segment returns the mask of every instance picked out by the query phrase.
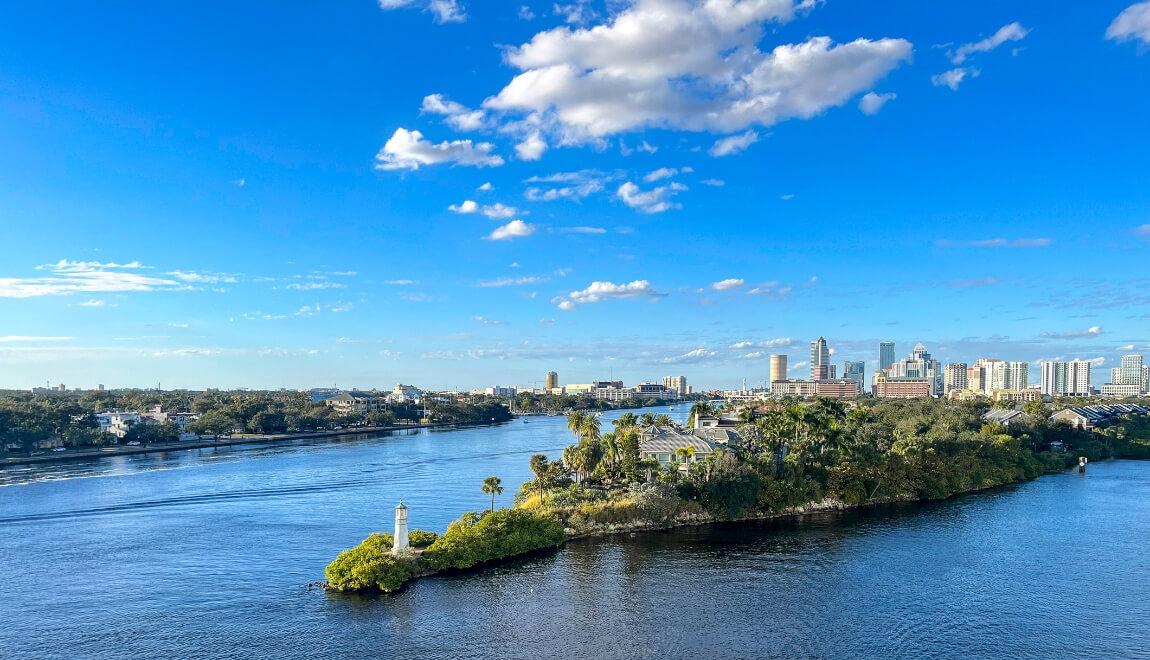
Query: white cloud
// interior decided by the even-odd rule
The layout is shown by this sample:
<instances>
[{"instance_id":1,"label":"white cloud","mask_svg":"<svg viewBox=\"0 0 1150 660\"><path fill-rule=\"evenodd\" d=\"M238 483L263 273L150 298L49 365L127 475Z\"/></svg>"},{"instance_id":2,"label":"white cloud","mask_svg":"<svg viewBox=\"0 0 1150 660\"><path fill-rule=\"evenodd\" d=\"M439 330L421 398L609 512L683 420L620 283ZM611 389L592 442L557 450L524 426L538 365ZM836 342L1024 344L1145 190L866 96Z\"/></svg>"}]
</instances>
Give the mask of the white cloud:
<instances>
[{"instance_id":1,"label":"white cloud","mask_svg":"<svg viewBox=\"0 0 1150 660\"><path fill-rule=\"evenodd\" d=\"M624 284L618 284L608 281L594 281L585 289L574 291L552 300L561 310L568 311L573 309L579 304L588 304L597 303L606 299L621 299L641 297L658 297L662 295L654 291L648 280L637 280Z\"/></svg>"},{"instance_id":2,"label":"white cloud","mask_svg":"<svg viewBox=\"0 0 1150 660\"><path fill-rule=\"evenodd\" d=\"M530 6L524 5L519 8L518 12L518 16L521 20L528 21L534 20L536 16Z\"/></svg>"},{"instance_id":3,"label":"white cloud","mask_svg":"<svg viewBox=\"0 0 1150 660\"><path fill-rule=\"evenodd\" d=\"M309 281L307 282L289 284L287 287L289 289L303 291L323 290L334 289L342 289L347 287L342 283L326 281Z\"/></svg>"},{"instance_id":4,"label":"white cloud","mask_svg":"<svg viewBox=\"0 0 1150 660\"><path fill-rule=\"evenodd\" d=\"M650 183L676 176L679 172L679 170L675 168L664 167L654 170L646 175L643 180L648 183Z\"/></svg>"},{"instance_id":5,"label":"white cloud","mask_svg":"<svg viewBox=\"0 0 1150 660\"><path fill-rule=\"evenodd\" d=\"M954 241L950 240L942 240L936 241L936 246L945 248L956 247L997 248L1025 248L1046 247L1052 244L1053 240L1049 238L1021 238L1015 239L993 238L991 239L967 240Z\"/></svg>"},{"instance_id":6,"label":"white cloud","mask_svg":"<svg viewBox=\"0 0 1150 660\"><path fill-rule=\"evenodd\" d=\"M533 176L524 181L529 184L552 184L553 188L539 185L531 185L525 192L525 197L532 201L580 200L603 190L610 177L596 170L583 170L575 172L561 172L543 176Z\"/></svg>"},{"instance_id":7,"label":"white cloud","mask_svg":"<svg viewBox=\"0 0 1150 660\"><path fill-rule=\"evenodd\" d=\"M80 306L85 307L98 308L107 306L107 301L100 299L90 299L79 304Z\"/></svg>"},{"instance_id":8,"label":"white cloud","mask_svg":"<svg viewBox=\"0 0 1150 660\"><path fill-rule=\"evenodd\" d=\"M794 289L793 285L777 281L770 281L754 287L747 291L747 295L761 296L773 299L785 299L792 293Z\"/></svg>"},{"instance_id":9,"label":"white cloud","mask_svg":"<svg viewBox=\"0 0 1150 660\"><path fill-rule=\"evenodd\" d=\"M585 28L559 27L536 34L529 42L506 51L506 61L520 71L503 89L483 103L485 109L505 114L507 130L526 132L543 129L545 137L559 144L598 142L609 136L650 128L728 133L796 118L809 118L845 103L867 89L911 57L912 45L903 39L861 39L836 45L829 37L814 37L800 43L784 44L764 53L757 46L771 24L789 21L797 9L811 4L789 0L633 0L603 23Z\"/></svg>"},{"instance_id":10,"label":"white cloud","mask_svg":"<svg viewBox=\"0 0 1150 660\"><path fill-rule=\"evenodd\" d=\"M936 75L931 78L933 86L944 86L949 88L953 91L957 91L962 82L969 78L974 78L980 76L980 70L970 67L958 67Z\"/></svg>"},{"instance_id":11,"label":"white cloud","mask_svg":"<svg viewBox=\"0 0 1150 660\"><path fill-rule=\"evenodd\" d=\"M745 280L740 278L728 278L711 284L711 288L716 291L726 291L736 289L741 287L745 284Z\"/></svg>"},{"instance_id":12,"label":"white cloud","mask_svg":"<svg viewBox=\"0 0 1150 660\"><path fill-rule=\"evenodd\" d=\"M561 233L579 234L598 235L606 234L607 230L601 227L585 226L576 226L572 227L565 227L558 230Z\"/></svg>"},{"instance_id":13,"label":"white cloud","mask_svg":"<svg viewBox=\"0 0 1150 660\"><path fill-rule=\"evenodd\" d=\"M168 272L167 274L183 282L203 284L217 284L236 283L238 280L236 276L228 274L216 273L203 273L197 272L176 270Z\"/></svg>"},{"instance_id":14,"label":"white cloud","mask_svg":"<svg viewBox=\"0 0 1150 660\"><path fill-rule=\"evenodd\" d=\"M649 191L644 192L633 182L627 181L618 188L616 196L628 206L646 214L654 214L664 212L671 209L682 208L679 204L672 202L671 198L678 193L688 188L683 184L674 182L664 186L659 186Z\"/></svg>"},{"instance_id":15,"label":"white cloud","mask_svg":"<svg viewBox=\"0 0 1150 660\"><path fill-rule=\"evenodd\" d=\"M795 343L794 339L786 337L757 341L743 340L730 345L729 348L736 350L740 350L750 348L763 348L767 349L789 347Z\"/></svg>"},{"instance_id":16,"label":"white cloud","mask_svg":"<svg viewBox=\"0 0 1150 660\"><path fill-rule=\"evenodd\" d=\"M448 210L455 213L462 214L473 214L479 211L479 205L474 200L466 200L457 205L455 204L449 205Z\"/></svg>"},{"instance_id":17,"label":"white cloud","mask_svg":"<svg viewBox=\"0 0 1150 660\"><path fill-rule=\"evenodd\" d=\"M1095 325L1081 331L1049 332L1042 333L1042 338L1057 339L1074 339L1094 337L1098 336L1102 334L1102 330L1101 326Z\"/></svg>"},{"instance_id":18,"label":"white cloud","mask_svg":"<svg viewBox=\"0 0 1150 660\"><path fill-rule=\"evenodd\" d=\"M536 227L521 220L514 220L495 229L487 238L489 240L507 240L529 236L535 233Z\"/></svg>"},{"instance_id":19,"label":"white cloud","mask_svg":"<svg viewBox=\"0 0 1150 660\"><path fill-rule=\"evenodd\" d=\"M547 149L548 146L539 132L533 132L522 141L515 146L516 154L520 160L529 161L535 161L540 159Z\"/></svg>"},{"instance_id":20,"label":"white cloud","mask_svg":"<svg viewBox=\"0 0 1150 660\"><path fill-rule=\"evenodd\" d=\"M759 136L757 132L753 130L749 130L743 133L734 135L719 139L714 143L709 152L713 157L723 157L740 153L759 140Z\"/></svg>"},{"instance_id":21,"label":"white cloud","mask_svg":"<svg viewBox=\"0 0 1150 660\"><path fill-rule=\"evenodd\" d=\"M106 263L62 260L56 263L37 266L35 270L48 271L46 275L28 278L0 277L0 298L23 298L80 293L114 293L190 289L190 284L170 275L159 276L147 275L137 271L150 269L135 261L124 263L110 262Z\"/></svg>"},{"instance_id":22,"label":"white cloud","mask_svg":"<svg viewBox=\"0 0 1150 660\"><path fill-rule=\"evenodd\" d=\"M713 187L722 187L726 185L724 180L712 178L708 178L701 181L702 184Z\"/></svg>"},{"instance_id":23,"label":"white cloud","mask_svg":"<svg viewBox=\"0 0 1150 660\"><path fill-rule=\"evenodd\" d=\"M1125 41L1133 39L1139 40L1145 44L1150 45L1150 2L1140 2L1131 5L1122 11L1109 26L1106 32L1106 38L1118 41Z\"/></svg>"},{"instance_id":24,"label":"white cloud","mask_svg":"<svg viewBox=\"0 0 1150 660\"><path fill-rule=\"evenodd\" d=\"M1020 41L1028 35L1030 31L1017 22L1013 22L1002 27L993 35L982 40L962 45L949 54L949 58L954 65L962 65L970 55L983 52L988 52L1010 41Z\"/></svg>"},{"instance_id":25,"label":"white cloud","mask_svg":"<svg viewBox=\"0 0 1150 660\"><path fill-rule=\"evenodd\" d=\"M11 335L9 336L0 336L0 343L26 343L65 342L74 340L74 337L62 336L21 336Z\"/></svg>"},{"instance_id":26,"label":"white cloud","mask_svg":"<svg viewBox=\"0 0 1150 660\"><path fill-rule=\"evenodd\" d=\"M493 191L495 186L489 181L481 185L477 189L478 191L487 192Z\"/></svg>"},{"instance_id":27,"label":"white cloud","mask_svg":"<svg viewBox=\"0 0 1150 660\"><path fill-rule=\"evenodd\" d=\"M1144 224L1135 229L1135 234L1143 238L1150 239L1150 224Z\"/></svg>"},{"instance_id":28,"label":"white cloud","mask_svg":"<svg viewBox=\"0 0 1150 660\"><path fill-rule=\"evenodd\" d=\"M787 193L780 196L781 201L791 201L795 198L795 194L791 193Z\"/></svg>"},{"instance_id":29,"label":"white cloud","mask_svg":"<svg viewBox=\"0 0 1150 660\"><path fill-rule=\"evenodd\" d=\"M467 18L466 12L458 0L379 0L380 7L385 10L389 10L410 7L419 7L433 15L438 23L464 22Z\"/></svg>"},{"instance_id":30,"label":"white cloud","mask_svg":"<svg viewBox=\"0 0 1150 660\"><path fill-rule=\"evenodd\" d=\"M895 93L888 93L878 94L874 92L869 92L860 99L859 106L860 111L869 116L877 115L887 103L898 97Z\"/></svg>"},{"instance_id":31,"label":"white cloud","mask_svg":"<svg viewBox=\"0 0 1150 660\"><path fill-rule=\"evenodd\" d=\"M505 163L503 158L492 153L494 147L490 142L474 143L470 140L445 141L435 144L424 139L421 131L398 128L376 156L376 170L417 170L421 166L448 163L476 167L499 166Z\"/></svg>"},{"instance_id":32,"label":"white cloud","mask_svg":"<svg viewBox=\"0 0 1150 660\"><path fill-rule=\"evenodd\" d=\"M663 358L661 362L665 364L676 364L700 362L704 362L712 359L718 355L717 351L707 349L702 347L691 350L685 354Z\"/></svg>"},{"instance_id":33,"label":"white cloud","mask_svg":"<svg viewBox=\"0 0 1150 660\"><path fill-rule=\"evenodd\" d=\"M526 276L522 277L506 277L480 281L475 286L482 288L497 288L538 284L546 281L546 278L535 276Z\"/></svg>"},{"instance_id":34,"label":"white cloud","mask_svg":"<svg viewBox=\"0 0 1150 660\"><path fill-rule=\"evenodd\" d=\"M449 100L443 94L433 94L424 97L421 107L421 112L443 115L447 124L459 131L475 131L484 128L486 117L484 111L471 109L457 102Z\"/></svg>"},{"instance_id":35,"label":"white cloud","mask_svg":"<svg viewBox=\"0 0 1150 660\"><path fill-rule=\"evenodd\" d=\"M495 204L483 206L481 210L482 214L491 219L507 219L521 214L520 210L514 207L507 206L501 203L495 203Z\"/></svg>"}]
</instances>

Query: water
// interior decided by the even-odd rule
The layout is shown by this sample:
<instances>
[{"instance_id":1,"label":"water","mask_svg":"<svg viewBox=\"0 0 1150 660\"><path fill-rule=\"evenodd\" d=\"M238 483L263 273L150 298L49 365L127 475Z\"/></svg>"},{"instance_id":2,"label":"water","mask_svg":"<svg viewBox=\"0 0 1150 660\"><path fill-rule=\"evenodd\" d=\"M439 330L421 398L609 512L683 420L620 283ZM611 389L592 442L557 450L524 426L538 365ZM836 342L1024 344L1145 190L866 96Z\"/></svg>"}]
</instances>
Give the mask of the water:
<instances>
[{"instance_id":1,"label":"water","mask_svg":"<svg viewBox=\"0 0 1150 660\"><path fill-rule=\"evenodd\" d=\"M1092 463L1089 474L1064 473L1011 488L930 505L897 507L773 524L716 526L575 542L556 552L482 572L421 580L399 595L376 598L346 597L305 590L338 550L356 544L368 531L389 529L394 502L402 496L411 506L414 526L440 530L463 510L484 508L489 500L479 489L486 475L504 478L503 505L528 475L527 457L540 451L554 457L570 439L562 418L536 418L503 426L387 437L183 452L0 471L1 656L6 658L487 657L495 658L790 657L1150 657L1150 462Z\"/></svg>"}]
</instances>

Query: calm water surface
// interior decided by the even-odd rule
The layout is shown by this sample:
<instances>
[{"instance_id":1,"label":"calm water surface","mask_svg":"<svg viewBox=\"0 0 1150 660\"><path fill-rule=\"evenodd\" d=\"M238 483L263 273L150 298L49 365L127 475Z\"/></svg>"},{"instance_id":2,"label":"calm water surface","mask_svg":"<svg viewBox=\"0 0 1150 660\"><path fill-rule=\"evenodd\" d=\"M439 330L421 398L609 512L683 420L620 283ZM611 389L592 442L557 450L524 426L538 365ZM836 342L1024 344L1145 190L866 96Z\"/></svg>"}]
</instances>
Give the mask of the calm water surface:
<instances>
[{"instance_id":1,"label":"calm water surface","mask_svg":"<svg viewBox=\"0 0 1150 660\"><path fill-rule=\"evenodd\" d=\"M1150 657L1150 463L1114 462L1092 465L1089 474L1065 473L1008 489L931 505L901 507L776 524L717 526L576 542L556 552L480 573L422 580L395 597L345 598L305 589L336 553L372 531L390 528L393 503L402 496L411 506L414 526L440 530L463 510L484 508L481 479L499 474L510 494L529 476L526 457L540 451L555 457L570 440L562 418L533 418L530 423L376 438L209 450L0 470L0 658L228 658L399 657L403 658L870 657Z\"/></svg>"}]
</instances>

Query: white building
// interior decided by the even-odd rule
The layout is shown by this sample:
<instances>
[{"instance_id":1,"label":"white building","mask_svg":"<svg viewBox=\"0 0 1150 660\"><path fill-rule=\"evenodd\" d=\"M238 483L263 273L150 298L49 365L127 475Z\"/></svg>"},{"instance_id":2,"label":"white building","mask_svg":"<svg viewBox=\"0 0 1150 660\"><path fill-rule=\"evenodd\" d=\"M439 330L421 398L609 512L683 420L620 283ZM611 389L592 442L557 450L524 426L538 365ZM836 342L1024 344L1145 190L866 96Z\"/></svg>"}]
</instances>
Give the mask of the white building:
<instances>
[{"instance_id":1,"label":"white building","mask_svg":"<svg viewBox=\"0 0 1150 660\"><path fill-rule=\"evenodd\" d=\"M1040 390L1043 395L1060 397L1065 396L1088 396L1092 394L1091 377L1091 363L1087 361L1075 361L1065 362L1045 361L1040 364L1041 374L1041 381Z\"/></svg>"},{"instance_id":2,"label":"white building","mask_svg":"<svg viewBox=\"0 0 1150 660\"><path fill-rule=\"evenodd\" d=\"M690 394L690 389L687 383L687 378L684 376L667 376L663 378L663 386L669 390L676 391L679 397L685 397Z\"/></svg>"},{"instance_id":3,"label":"white building","mask_svg":"<svg viewBox=\"0 0 1150 660\"><path fill-rule=\"evenodd\" d=\"M513 387L497 386L485 388L486 389L482 392L488 396L507 398L515 397L517 393L517 388Z\"/></svg>"},{"instance_id":4,"label":"white building","mask_svg":"<svg viewBox=\"0 0 1150 660\"><path fill-rule=\"evenodd\" d=\"M418 388L409 385L397 384L393 389L393 391L386 396L389 403L419 403L423 396L424 392Z\"/></svg>"},{"instance_id":5,"label":"white building","mask_svg":"<svg viewBox=\"0 0 1150 660\"><path fill-rule=\"evenodd\" d=\"M1144 364L1142 355L1133 354L1121 356L1121 381L1113 381L1117 384L1130 385L1134 385L1138 386L1140 390L1144 391L1143 382L1143 370Z\"/></svg>"},{"instance_id":6,"label":"white building","mask_svg":"<svg viewBox=\"0 0 1150 660\"><path fill-rule=\"evenodd\" d=\"M967 363L954 363L945 365L944 374L944 393L949 395L951 392L967 390L970 386L969 381L969 369Z\"/></svg>"}]
</instances>

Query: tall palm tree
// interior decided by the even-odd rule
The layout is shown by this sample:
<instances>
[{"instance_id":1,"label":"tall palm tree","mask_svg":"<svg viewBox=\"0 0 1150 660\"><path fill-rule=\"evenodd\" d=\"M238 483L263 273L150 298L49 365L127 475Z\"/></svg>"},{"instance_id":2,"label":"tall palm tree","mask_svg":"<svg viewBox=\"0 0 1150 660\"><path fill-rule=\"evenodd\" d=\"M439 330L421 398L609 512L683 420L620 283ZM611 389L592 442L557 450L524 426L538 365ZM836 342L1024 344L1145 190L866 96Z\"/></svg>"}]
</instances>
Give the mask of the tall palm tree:
<instances>
[{"instance_id":1,"label":"tall palm tree","mask_svg":"<svg viewBox=\"0 0 1150 660\"><path fill-rule=\"evenodd\" d=\"M675 450L675 455L681 458L681 463L688 463L695 454L694 448L689 447L680 447Z\"/></svg>"},{"instance_id":2,"label":"tall palm tree","mask_svg":"<svg viewBox=\"0 0 1150 660\"><path fill-rule=\"evenodd\" d=\"M544 481L549 469L549 463L545 454L536 454L530 457L529 465L536 478L539 491L541 506L544 501L545 494L544 487Z\"/></svg>"},{"instance_id":3,"label":"tall palm tree","mask_svg":"<svg viewBox=\"0 0 1150 660\"><path fill-rule=\"evenodd\" d=\"M648 412L641 415L638 419L638 424L643 428L649 428L656 425L656 416L652 413Z\"/></svg>"},{"instance_id":4,"label":"tall palm tree","mask_svg":"<svg viewBox=\"0 0 1150 660\"><path fill-rule=\"evenodd\" d=\"M571 432L577 435L581 435L581 430L583 427L588 416L587 412L575 410L567 415L567 426Z\"/></svg>"},{"instance_id":5,"label":"tall palm tree","mask_svg":"<svg viewBox=\"0 0 1150 660\"><path fill-rule=\"evenodd\" d=\"M576 481L576 485L579 485L580 472L577 467L580 462L579 451L578 445L569 445L564 450L562 460L563 464L570 470L575 473Z\"/></svg>"},{"instance_id":6,"label":"tall palm tree","mask_svg":"<svg viewBox=\"0 0 1150 660\"><path fill-rule=\"evenodd\" d=\"M613 422L616 431L628 429L637 425L638 418L634 413L628 412L623 414Z\"/></svg>"},{"instance_id":7,"label":"tall palm tree","mask_svg":"<svg viewBox=\"0 0 1150 660\"><path fill-rule=\"evenodd\" d=\"M716 414L716 409L709 402L703 401L699 401L692 405L689 414L689 426L693 428L697 426L697 421L700 416L712 416Z\"/></svg>"},{"instance_id":8,"label":"tall palm tree","mask_svg":"<svg viewBox=\"0 0 1150 660\"><path fill-rule=\"evenodd\" d=\"M483 480L482 491L486 494L491 494L491 506L490 511L493 512L496 495L504 493L504 489L501 485L501 479L496 476L489 476Z\"/></svg>"},{"instance_id":9,"label":"tall palm tree","mask_svg":"<svg viewBox=\"0 0 1150 660\"><path fill-rule=\"evenodd\" d=\"M586 440L598 440L601 432L600 421L598 417L594 415L585 415L581 423L577 432L581 439Z\"/></svg>"},{"instance_id":10,"label":"tall palm tree","mask_svg":"<svg viewBox=\"0 0 1150 660\"><path fill-rule=\"evenodd\" d=\"M669 427L674 426L674 423L670 416L665 414L661 414L656 416L654 420L655 424L653 425L660 427Z\"/></svg>"}]
</instances>

